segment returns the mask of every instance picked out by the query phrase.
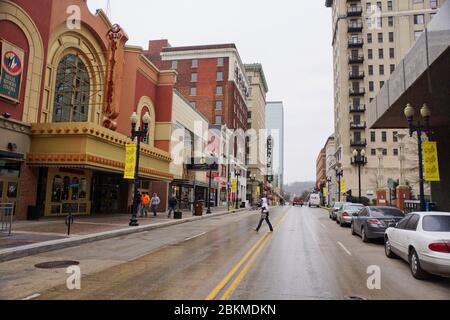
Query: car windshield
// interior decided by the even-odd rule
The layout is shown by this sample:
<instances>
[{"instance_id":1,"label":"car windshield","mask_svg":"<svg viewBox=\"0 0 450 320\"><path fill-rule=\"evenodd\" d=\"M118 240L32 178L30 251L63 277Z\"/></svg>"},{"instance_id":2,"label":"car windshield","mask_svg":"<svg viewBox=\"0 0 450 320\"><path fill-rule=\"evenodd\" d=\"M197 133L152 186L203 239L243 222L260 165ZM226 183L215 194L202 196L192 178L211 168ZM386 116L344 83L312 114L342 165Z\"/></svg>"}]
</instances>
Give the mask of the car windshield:
<instances>
[{"instance_id":1,"label":"car windshield","mask_svg":"<svg viewBox=\"0 0 450 320\"><path fill-rule=\"evenodd\" d=\"M362 205L346 205L344 208L345 210L358 212L359 211L365 206Z\"/></svg>"},{"instance_id":2,"label":"car windshield","mask_svg":"<svg viewBox=\"0 0 450 320\"><path fill-rule=\"evenodd\" d=\"M370 207L371 215L371 216L380 218L387 217L404 217L404 215L402 211L398 209L394 208L382 207L372 207L371 209Z\"/></svg>"},{"instance_id":3,"label":"car windshield","mask_svg":"<svg viewBox=\"0 0 450 320\"><path fill-rule=\"evenodd\" d=\"M435 232L450 232L450 215L441 216L433 215L428 215L430 216L425 216L423 219L422 226L424 231Z\"/></svg>"}]
</instances>

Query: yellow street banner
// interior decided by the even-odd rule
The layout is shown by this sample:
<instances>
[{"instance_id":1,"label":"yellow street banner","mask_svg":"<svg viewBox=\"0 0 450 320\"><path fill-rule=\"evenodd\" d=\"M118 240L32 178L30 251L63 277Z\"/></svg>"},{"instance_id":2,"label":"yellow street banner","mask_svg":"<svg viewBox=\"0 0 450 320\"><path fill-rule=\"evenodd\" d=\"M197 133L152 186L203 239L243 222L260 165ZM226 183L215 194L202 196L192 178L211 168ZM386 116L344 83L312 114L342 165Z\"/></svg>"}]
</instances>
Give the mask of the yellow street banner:
<instances>
[{"instance_id":1,"label":"yellow street banner","mask_svg":"<svg viewBox=\"0 0 450 320\"><path fill-rule=\"evenodd\" d=\"M135 178L136 158L136 153L137 149L136 144L127 144L126 147L126 158L125 162L124 179L133 179Z\"/></svg>"},{"instance_id":2,"label":"yellow street banner","mask_svg":"<svg viewBox=\"0 0 450 320\"><path fill-rule=\"evenodd\" d=\"M256 195L257 199L259 199L260 193L260 188L258 185L256 188Z\"/></svg>"},{"instance_id":3,"label":"yellow street banner","mask_svg":"<svg viewBox=\"0 0 450 320\"><path fill-rule=\"evenodd\" d=\"M328 188L324 187L323 190L323 195L324 197L328 197Z\"/></svg>"},{"instance_id":4,"label":"yellow street banner","mask_svg":"<svg viewBox=\"0 0 450 320\"><path fill-rule=\"evenodd\" d=\"M439 166L438 156L437 149L437 142L427 141L429 142L423 142L423 146L424 168L424 174L425 180L431 182L435 182L440 181Z\"/></svg>"},{"instance_id":5,"label":"yellow street banner","mask_svg":"<svg viewBox=\"0 0 450 320\"><path fill-rule=\"evenodd\" d=\"M341 182L341 186L340 190L341 188L341 193L346 193L346 183L345 179L342 179Z\"/></svg>"},{"instance_id":6,"label":"yellow street banner","mask_svg":"<svg viewBox=\"0 0 450 320\"><path fill-rule=\"evenodd\" d=\"M237 179L232 179L232 192L235 192L233 193L237 192Z\"/></svg>"}]
</instances>

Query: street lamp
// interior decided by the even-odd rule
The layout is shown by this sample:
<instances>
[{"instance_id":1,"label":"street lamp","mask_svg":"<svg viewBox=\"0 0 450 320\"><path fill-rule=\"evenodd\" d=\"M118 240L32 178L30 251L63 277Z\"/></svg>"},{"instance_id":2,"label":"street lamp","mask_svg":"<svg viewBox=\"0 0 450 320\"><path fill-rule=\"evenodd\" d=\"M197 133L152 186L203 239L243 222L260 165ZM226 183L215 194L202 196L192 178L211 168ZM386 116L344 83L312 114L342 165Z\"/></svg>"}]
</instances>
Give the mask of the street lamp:
<instances>
[{"instance_id":1,"label":"street lamp","mask_svg":"<svg viewBox=\"0 0 450 320\"><path fill-rule=\"evenodd\" d=\"M361 186L361 166L365 166L367 163L367 159L366 154L364 149L359 151L355 149L353 152L353 156L351 160L352 165L356 165L358 167L358 171L359 191L359 203L362 203Z\"/></svg>"},{"instance_id":2,"label":"street lamp","mask_svg":"<svg viewBox=\"0 0 450 320\"><path fill-rule=\"evenodd\" d=\"M338 177L338 181L339 199L339 203L341 200L341 178L343 177L344 173L342 168L340 164L338 164L335 168L336 174L337 179Z\"/></svg>"},{"instance_id":3,"label":"street lamp","mask_svg":"<svg viewBox=\"0 0 450 320\"><path fill-rule=\"evenodd\" d=\"M130 221L129 226L139 226L137 218L137 212L139 204L140 199L138 199L139 170L140 148L141 140L147 137L149 124L152 119L147 111L142 119L144 127L142 129L136 130L136 128L139 118L135 111L130 118L132 128L131 135L133 142L136 137L137 139L136 158L135 167L135 171L133 183L134 187L134 195L132 211L132 216Z\"/></svg>"},{"instance_id":4,"label":"street lamp","mask_svg":"<svg viewBox=\"0 0 450 320\"><path fill-rule=\"evenodd\" d=\"M332 180L332 178L331 177L327 177L326 182L327 182L328 200L327 199L328 208L330 208L330 187Z\"/></svg>"},{"instance_id":5,"label":"street lamp","mask_svg":"<svg viewBox=\"0 0 450 320\"><path fill-rule=\"evenodd\" d=\"M240 170L235 170L235 176L237 180L236 183L237 181L237 185L236 202L236 209L239 209L239 186L240 188L239 183L239 178L241 175L241 174Z\"/></svg>"},{"instance_id":6,"label":"street lamp","mask_svg":"<svg viewBox=\"0 0 450 320\"><path fill-rule=\"evenodd\" d=\"M400 150L399 154L400 168L400 177L399 184L400 186L404 186L405 185L404 170L404 163L405 159L404 152L405 146L404 139L407 135L403 133L397 133L397 135L396 136L399 142L399 146Z\"/></svg>"},{"instance_id":7,"label":"street lamp","mask_svg":"<svg viewBox=\"0 0 450 320\"><path fill-rule=\"evenodd\" d=\"M254 189L254 184L256 180L256 175L255 173L251 173L250 175L251 187L252 188L251 193L251 203L252 207L254 203L253 195Z\"/></svg>"},{"instance_id":8,"label":"street lamp","mask_svg":"<svg viewBox=\"0 0 450 320\"><path fill-rule=\"evenodd\" d=\"M417 121L417 124L414 124L415 109L408 103L405 109L404 108L404 113L409 125L410 137L412 137L415 131L417 132L419 165L419 173L420 195L420 208L422 212L426 210L425 200L424 183L423 154L422 153L422 135L424 131L428 138L431 139L431 132L429 122L431 115L431 109L425 104L421 107L420 113L425 122L424 126L421 122L420 117Z\"/></svg>"}]
</instances>

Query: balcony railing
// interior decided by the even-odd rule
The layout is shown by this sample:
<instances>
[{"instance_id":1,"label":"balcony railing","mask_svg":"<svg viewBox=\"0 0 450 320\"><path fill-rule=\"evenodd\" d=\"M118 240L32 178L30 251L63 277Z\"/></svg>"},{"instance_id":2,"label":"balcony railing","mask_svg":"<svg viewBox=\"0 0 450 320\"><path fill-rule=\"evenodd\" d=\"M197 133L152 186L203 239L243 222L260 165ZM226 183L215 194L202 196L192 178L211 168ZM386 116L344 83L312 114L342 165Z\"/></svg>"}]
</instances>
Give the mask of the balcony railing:
<instances>
[{"instance_id":1,"label":"balcony railing","mask_svg":"<svg viewBox=\"0 0 450 320\"><path fill-rule=\"evenodd\" d=\"M354 147L366 147L367 145L367 140L365 139L362 139L358 140L351 140L351 146Z\"/></svg>"},{"instance_id":2,"label":"balcony railing","mask_svg":"<svg viewBox=\"0 0 450 320\"><path fill-rule=\"evenodd\" d=\"M365 90L364 88L360 88L358 89L350 89L349 91L349 95L352 96L364 96L365 94Z\"/></svg>"},{"instance_id":3,"label":"balcony railing","mask_svg":"<svg viewBox=\"0 0 450 320\"><path fill-rule=\"evenodd\" d=\"M348 32L354 33L355 32L362 32L363 28L363 24L361 22L355 23L350 22L348 25Z\"/></svg>"},{"instance_id":4,"label":"balcony railing","mask_svg":"<svg viewBox=\"0 0 450 320\"><path fill-rule=\"evenodd\" d=\"M352 80L360 80L364 79L365 74L364 71L357 71L359 72L350 71L349 74L349 79Z\"/></svg>"},{"instance_id":5,"label":"balcony railing","mask_svg":"<svg viewBox=\"0 0 450 320\"><path fill-rule=\"evenodd\" d=\"M365 129L366 127L366 122L351 122L350 124L350 128L353 129Z\"/></svg>"},{"instance_id":6,"label":"balcony railing","mask_svg":"<svg viewBox=\"0 0 450 320\"><path fill-rule=\"evenodd\" d=\"M362 47L364 42L362 38L350 38L348 41L348 47L351 48L358 48Z\"/></svg>"},{"instance_id":7,"label":"balcony railing","mask_svg":"<svg viewBox=\"0 0 450 320\"><path fill-rule=\"evenodd\" d=\"M349 110L350 108L350 113L359 113L364 112L366 111L366 107L365 105L353 106L355 105L350 105Z\"/></svg>"},{"instance_id":8,"label":"balcony railing","mask_svg":"<svg viewBox=\"0 0 450 320\"><path fill-rule=\"evenodd\" d=\"M347 16L350 17L358 17L362 16L362 6L358 6L360 5L356 6L349 6L347 9Z\"/></svg>"},{"instance_id":9,"label":"balcony railing","mask_svg":"<svg viewBox=\"0 0 450 320\"><path fill-rule=\"evenodd\" d=\"M361 64L363 63L365 59L363 54L359 54L361 55L350 55L349 58L349 64Z\"/></svg>"}]
</instances>

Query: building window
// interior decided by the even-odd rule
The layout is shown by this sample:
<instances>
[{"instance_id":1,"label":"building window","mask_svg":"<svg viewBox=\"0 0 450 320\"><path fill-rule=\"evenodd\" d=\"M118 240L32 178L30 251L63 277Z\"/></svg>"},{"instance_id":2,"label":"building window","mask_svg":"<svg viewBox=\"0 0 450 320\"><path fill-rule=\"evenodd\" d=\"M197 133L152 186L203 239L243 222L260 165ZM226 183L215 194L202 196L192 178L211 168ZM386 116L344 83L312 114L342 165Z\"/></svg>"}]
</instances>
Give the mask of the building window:
<instances>
[{"instance_id":1,"label":"building window","mask_svg":"<svg viewBox=\"0 0 450 320\"><path fill-rule=\"evenodd\" d=\"M414 15L414 24L417 25L423 25L424 23L424 14L417 14L419 15Z\"/></svg>"},{"instance_id":2,"label":"building window","mask_svg":"<svg viewBox=\"0 0 450 320\"><path fill-rule=\"evenodd\" d=\"M376 156L376 149L371 149L371 154L372 156Z\"/></svg>"},{"instance_id":3,"label":"building window","mask_svg":"<svg viewBox=\"0 0 450 320\"><path fill-rule=\"evenodd\" d=\"M193 68L197 68L198 66L198 59L193 59L192 62L191 67Z\"/></svg>"},{"instance_id":4,"label":"building window","mask_svg":"<svg viewBox=\"0 0 450 320\"><path fill-rule=\"evenodd\" d=\"M367 39L368 43L372 43L372 34L370 33L367 34Z\"/></svg>"},{"instance_id":5,"label":"building window","mask_svg":"<svg viewBox=\"0 0 450 320\"><path fill-rule=\"evenodd\" d=\"M215 116L215 124L217 125L221 125L222 123L222 116Z\"/></svg>"},{"instance_id":6,"label":"building window","mask_svg":"<svg viewBox=\"0 0 450 320\"><path fill-rule=\"evenodd\" d=\"M198 80L198 74L196 73L192 73L191 76L191 82L197 82Z\"/></svg>"},{"instance_id":7,"label":"building window","mask_svg":"<svg viewBox=\"0 0 450 320\"><path fill-rule=\"evenodd\" d=\"M372 92L374 91L374 82L373 81L369 81L369 91Z\"/></svg>"},{"instance_id":8,"label":"building window","mask_svg":"<svg viewBox=\"0 0 450 320\"><path fill-rule=\"evenodd\" d=\"M388 11L392 11L393 9L393 2L392 1L388 1L387 4Z\"/></svg>"},{"instance_id":9,"label":"building window","mask_svg":"<svg viewBox=\"0 0 450 320\"><path fill-rule=\"evenodd\" d=\"M217 86L216 89L216 95L223 95L223 87L221 86Z\"/></svg>"},{"instance_id":10,"label":"building window","mask_svg":"<svg viewBox=\"0 0 450 320\"><path fill-rule=\"evenodd\" d=\"M220 66L224 66L224 58L222 57L218 58L217 59L217 66L222 67Z\"/></svg>"},{"instance_id":11,"label":"building window","mask_svg":"<svg viewBox=\"0 0 450 320\"><path fill-rule=\"evenodd\" d=\"M197 89L196 87L192 87L191 89L190 87L190 96L196 96L197 94Z\"/></svg>"},{"instance_id":12,"label":"building window","mask_svg":"<svg viewBox=\"0 0 450 320\"><path fill-rule=\"evenodd\" d=\"M176 70L178 67L178 62L177 60L173 60L171 64L171 69Z\"/></svg>"},{"instance_id":13,"label":"building window","mask_svg":"<svg viewBox=\"0 0 450 320\"><path fill-rule=\"evenodd\" d=\"M382 142L387 142L387 132L386 131L382 131Z\"/></svg>"},{"instance_id":14,"label":"building window","mask_svg":"<svg viewBox=\"0 0 450 320\"><path fill-rule=\"evenodd\" d=\"M399 150L395 148L394 150L393 148L393 154L394 156L398 156L399 154Z\"/></svg>"},{"instance_id":15,"label":"building window","mask_svg":"<svg viewBox=\"0 0 450 320\"><path fill-rule=\"evenodd\" d=\"M383 43L383 33L378 33L378 43Z\"/></svg>"},{"instance_id":16,"label":"building window","mask_svg":"<svg viewBox=\"0 0 450 320\"><path fill-rule=\"evenodd\" d=\"M389 32L389 42L392 42L390 43L394 42L394 32Z\"/></svg>"},{"instance_id":17,"label":"building window","mask_svg":"<svg viewBox=\"0 0 450 320\"><path fill-rule=\"evenodd\" d=\"M382 151L383 156L387 156L388 154L388 150L387 149L383 149L383 153Z\"/></svg>"},{"instance_id":18,"label":"building window","mask_svg":"<svg viewBox=\"0 0 450 320\"><path fill-rule=\"evenodd\" d=\"M371 59L369 60L373 59L373 49L368 49L368 59Z\"/></svg>"},{"instance_id":19,"label":"building window","mask_svg":"<svg viewBox=\"0 0 450 320\"><path fill-rule=\"evenodd\" d=\"M394 48L390 48L389 51L389 55L391 59L394 59L395 57L395 50Z\"/></svg>"},{"instance_id":20,"label":"building window","mask_svg":"<svg viewBox=\"0 0 450 320\"><path fill-rule=\"evenodd\" d=\"M196 109L196 102L190 102L191 107L194 109Z\"/></svg>"},{"instance_id":21,"label":"building window","mask_svg":"<svg viewBox=\"0 0 450 320\"><path fill-rule=\"evenodd\" d=\"M438 7L438 0L430 0L430 8L433 9L437 9Z\"/></svg>"},{"instance_id":22,"label":"building window","mask_svg":"<svg viewBox=\"0 0 450 320\"><path fill-rule=\"evenodd\" d=\"M393 142L398 142L398 133L399 132L395 131L393 133Z\"/></svg>"},{"instance_id":23,"label":"building window","mask_svg":"<svg viewBox=\"0 0 450 320\"><path fill-rule=\"evenodd\" d=\"M376 132L375 131L371 131L370 136L371 134L371 142L376 142Z\"/></svg>"},{"instance_id":24,"label":"building window","mask_svg":"<svg viewBox=\"0 0 450 320\"><path fill-rule=\"evenodd\" d=\"M223 81L223 72L217 72L216 79L218 81Z\"/></svg>"},{"instance_id":25,"label":"building window","mask_svg":"<svg viewBox=\"0 0 450 320\"><path fill-rule=\"evenodd\" d=\"M215 109L218 110L222 110L223 106L223 102L218 100L219 101L215 101Z\"/></svg>"},{"instance_id":26,"label":"building window","mask_svg":"<svg viewBox=\"0 0 450 320\"><path fill-rule=\"evenodd\" d=\"M385 71L384 73L385 69L384 71L384 65L379 65L379 73L380 75L384 75Z\"/></svg>"},{"instance_id":27,"label":"building window","mask_svg":"<svg viewBox=\"0 0 450 320\"><path fill-rule=\"evenodd\" d=\"M380 81L380 89L384 86L385 82L384 81Z\"/></svg>"},{"instance_id":28,"label":"building window","mask_svg":"<svg viewBox=\"0 0 450 320\"><path fill-rule=\"evenodd\" d=\"M384 50L383 49L379 49L378 56L379 54L379 59L384 59Z\"/></svg>"},{"instance_id":29,"label":"building window","mask_svg":"<svg viewBox=\"0 0 450 320\"><path fill-rule=\"evenodd\" d=\"M55 94L53 118L53 122L85 122L88 121L90 89L90 79L85 65L81 59L78 56L71 54L64 56L59 64L57 69L55 90Z\"/></svg>"},{"instance_id":30,"label":"building window","mask_svg":"<svg viewBox=\"0 0 450 320\"><path fill-rule=\"evenodd\" d=\"M390 73L392 74L395 70L395 64L391 64L390 67Z\"/></svg>"},{"instance_id":31,"label":"building window","mask_svg":"<svg viewBox=\"0 0 450 320\"><path fill-rule=\"evenodd\" d=\"M382 3L383 2L379 1L378 0L377 5L378 10L382 11Z\"/></svg>"},{"instance_id":32,"label":"building window","mask_svg":"<svg viewBox=\"0 0 450 320\"><path fill-rule=\"evenodd\" d=\"M393 16L389 16L388 19L388 25L389 27L393 27L394 25L394 18Z\"/></svg>"},{"instance_id":33,"label":"building window","mask_svg":"<svg viewBox=\"0 0 450 320\"><path fill-rule=\"evenodd\" d=\"M369 75L373 75L373 65L369 65L368 67L368 71Z\"/></svg>"}]
</instances>

